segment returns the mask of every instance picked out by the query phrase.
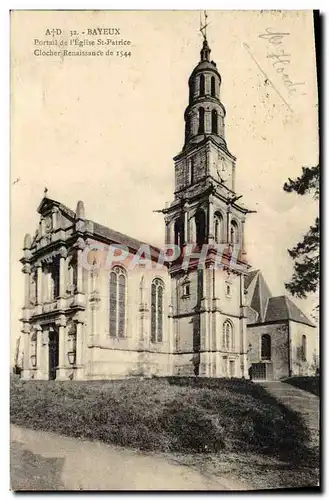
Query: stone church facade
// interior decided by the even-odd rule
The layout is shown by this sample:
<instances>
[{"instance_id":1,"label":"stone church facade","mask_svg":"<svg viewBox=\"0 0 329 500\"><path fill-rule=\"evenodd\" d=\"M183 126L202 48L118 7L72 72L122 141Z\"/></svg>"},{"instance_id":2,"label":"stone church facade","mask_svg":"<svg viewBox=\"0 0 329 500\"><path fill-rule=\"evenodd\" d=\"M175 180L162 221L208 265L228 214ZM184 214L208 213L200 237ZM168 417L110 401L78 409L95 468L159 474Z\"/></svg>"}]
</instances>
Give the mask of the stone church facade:
<instances>
[{"instance_id":1,"label":"stone church facade","mask_svg":"<svg viewBox=\"0 0 329 500\"><path fill-rule=\"evenodd\" d=\"M172 203L162 210L165 222L165 247L181 251L172 259L160 249L103 226L87 218L83 202L79 200L75 212L46 194L38 207L40 221L34 236L25 235L22 261L25 278L25 296L21 319L24 345L22 378L27 379L87 380L142 376L249 377L251 365L256 378L279 378L310 369L315 343L315 330L313 325L289 299L272 297L259 272L250 271L244 244L245 221L249 212L235 192L235 158L228 148L225 138L225 108L220 99L221 77L214 62L210 60L210 48L204 39L200 61L189 78L189 103L185 111L185 139L183 149L175 158L175 189Z\"/></svg>"}]
</instances>

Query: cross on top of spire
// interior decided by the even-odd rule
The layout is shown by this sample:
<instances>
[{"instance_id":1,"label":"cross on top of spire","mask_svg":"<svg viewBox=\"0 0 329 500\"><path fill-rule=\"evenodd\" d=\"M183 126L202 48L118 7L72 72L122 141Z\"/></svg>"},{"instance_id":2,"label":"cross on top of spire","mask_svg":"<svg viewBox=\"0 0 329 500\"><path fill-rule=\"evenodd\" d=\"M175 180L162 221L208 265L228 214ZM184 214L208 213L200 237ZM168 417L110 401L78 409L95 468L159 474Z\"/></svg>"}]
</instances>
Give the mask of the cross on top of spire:
<instances>
[{"instance_id":1,"label":"cross on top of spire","mask_svg":"<svg viewBox=\"0 0 329 500\"><path fill-rule=\"evenodd\" d=\"M208 16L207 11L203 11L203 21L202 18L202 13L200 13L200 31L203 37L203 47L201 51L201 61L208 61L209 63L210 57L210 53L211 51L208 45L207 36L207 27L209 24L207 21Z\"/></svg>"},{"instance_id":2,"label":"cross on top of spire","mask_svg":"<svg viewBox=\"0 0 329 500\"><path fill-rule=\"evenodd\" d=\"M209 23L207 21L208 15L206 10L204 11L203 12L203 20L202 17L202 13L200 13L200 32L202 33L204 41L208 40L207 39L207 27Z\"/></svg>"}]
</instances>

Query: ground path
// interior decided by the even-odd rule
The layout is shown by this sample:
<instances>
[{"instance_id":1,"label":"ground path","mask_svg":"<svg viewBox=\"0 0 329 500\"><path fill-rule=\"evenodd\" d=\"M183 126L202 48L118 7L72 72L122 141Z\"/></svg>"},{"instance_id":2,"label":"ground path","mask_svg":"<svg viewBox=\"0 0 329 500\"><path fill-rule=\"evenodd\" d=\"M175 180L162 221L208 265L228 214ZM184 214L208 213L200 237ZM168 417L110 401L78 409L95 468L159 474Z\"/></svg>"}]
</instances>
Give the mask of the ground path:
<instances>
[{"instance_id":1,"label":"ground path","mask_svg":"<svg viewBox=\"0 0 329 500\"><path fill-rule=\"evenodd\" d=\"M308 429L310 433L310 447L319 447L319 397L311 393L295 387L289 384L276 381L261 384L267 392L277 400L300 415Z\"/></svg>"},{"instance_id":2,"label":"ground path","mask_svg":"<svg viewBox=\"0 0 329 500\"><path fill-rule=\"evenodd\" d=\"M245 485L234 479L207 476L188 466L181 465L154 454L147 454L97 442L89 442L42 431L36 431L12 425L11 430L11 487L15 490L155 490L222 490L245 489Z\"/></svg>"}]
</instances>

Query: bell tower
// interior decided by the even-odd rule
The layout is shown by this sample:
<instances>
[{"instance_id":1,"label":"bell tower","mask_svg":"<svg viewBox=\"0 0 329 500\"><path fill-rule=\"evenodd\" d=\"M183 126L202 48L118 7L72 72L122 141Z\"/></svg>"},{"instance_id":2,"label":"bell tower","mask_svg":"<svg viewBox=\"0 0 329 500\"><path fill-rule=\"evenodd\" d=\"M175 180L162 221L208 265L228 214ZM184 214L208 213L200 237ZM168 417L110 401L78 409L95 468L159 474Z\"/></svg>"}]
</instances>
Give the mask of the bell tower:
<instances>
[{"instance_id":1,"label":"bell tower","mask_svg":"<svg viewBox=\"0 0 329 500\"><path fill-rule=\"evenodd\" d=\"M200 54L200 60L192 72L188 82L189 90L189 102L184 114L185 124L185 140L181 151L175 158L175 182L174 199L170 205L164 209L166 229L166 244L179 246L181 257L169 265L172 282L173 327L175 340L174 375L196 375L210 377L238 377L247 376L246 353L246 316L244 290L244 277L248 269L244 241L245 218L249 210L238 201L241 197L235 193L235 171L236 159L229 150L225 138L225 122L226 112L220 96L222 80L215 62L210 59L211 51L205 33ZM198 253L203 258L197 259Z\"/></svg>"}]
</instances>

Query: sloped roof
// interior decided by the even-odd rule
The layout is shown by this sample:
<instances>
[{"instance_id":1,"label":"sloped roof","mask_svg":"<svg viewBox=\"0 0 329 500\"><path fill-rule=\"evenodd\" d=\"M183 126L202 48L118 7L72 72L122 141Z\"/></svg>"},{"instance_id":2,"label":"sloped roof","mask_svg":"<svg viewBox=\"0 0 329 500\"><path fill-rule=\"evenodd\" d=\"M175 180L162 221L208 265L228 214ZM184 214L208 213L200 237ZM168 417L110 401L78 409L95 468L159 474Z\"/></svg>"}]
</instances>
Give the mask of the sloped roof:
<instances>
[{"instance_id":1,"label":"sloped roof","mask_svg":"<svg viewBox=\"0 0 329 500\"><path fill-rule=\"evenodd\" d=\"M151 257L158 257L160 250L156 247L131 237L123 233L119 232L97 223L92 221L88 221L93 225L93 234L96 236L100 236L106 238L112 242L124 245L133 250L137 250L143 245L147 245L150 249Z\"/></svg>"},{"instance_id":2,"label":"sloped roof","mask_svg":"<svg viewBox=\"0 0 329 500\"><path fill-rule=\"evenodd\" d=\"M265 322L271 322L281 320L290 320L309 325L313 327L315 326L299 308L286 296L280 296L276 297L273 297L269 299L268 305L265 318Z\"/></svg>"},{"instance_id":3,"label":"sloped roof","mask_svg":"<svg viewBox=\"0 0 329 500\"><path fill-rule=\"evenodd\" d=\"M315 326L299 308L286 296L281 296L273 297L260 270L254 270L249 272L245 279L245 290L247 294L247 305L258 314L258 316L254 323L264 323L289 320L309 325L313 327Z\"/></svg>"},{"instance_id":4,"label":"sloped roof","mask_svg":"<svg viewBox=\"0 0 329 500\"><path fill-rule=\"evenodd\" d=\"M251 283L256 276L260 271L261 270L253 270L249 272L245 278L244 283L245 289L246 291L249 287Z\"/></svg>"}]
</instances>

